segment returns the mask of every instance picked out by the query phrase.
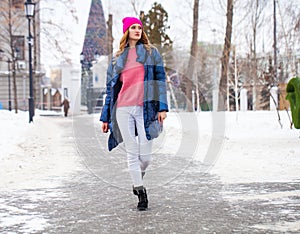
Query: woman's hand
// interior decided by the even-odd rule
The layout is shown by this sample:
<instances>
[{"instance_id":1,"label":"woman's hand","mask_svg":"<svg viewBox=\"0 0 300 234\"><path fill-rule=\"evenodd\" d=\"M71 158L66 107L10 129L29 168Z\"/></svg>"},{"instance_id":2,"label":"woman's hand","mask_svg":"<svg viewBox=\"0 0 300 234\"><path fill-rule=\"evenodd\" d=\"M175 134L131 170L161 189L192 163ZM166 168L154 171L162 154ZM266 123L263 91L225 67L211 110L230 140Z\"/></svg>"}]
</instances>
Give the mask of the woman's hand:
<instances>
[{"instance_id":1,"label":"woman's hand","mask_svg":"<svg viewBox=\"0 0 300 234\"><path fill-rule=\"evenodd\" d=\"M108 131L108 122L103 122L102 125L102 131L103 133L107 133Z\"/></svg>"},{"instance_id":2,"label":"woman's hand","mask_svg":"<svg viewBox=\"0 0 300 234\"><path fill-rule=\"evenodd\" d=\"M167 117L166 111L161 111L163 112L158 112L158 119L159 123L163 124L164 119Z\"/></svg>"}]
</instances>

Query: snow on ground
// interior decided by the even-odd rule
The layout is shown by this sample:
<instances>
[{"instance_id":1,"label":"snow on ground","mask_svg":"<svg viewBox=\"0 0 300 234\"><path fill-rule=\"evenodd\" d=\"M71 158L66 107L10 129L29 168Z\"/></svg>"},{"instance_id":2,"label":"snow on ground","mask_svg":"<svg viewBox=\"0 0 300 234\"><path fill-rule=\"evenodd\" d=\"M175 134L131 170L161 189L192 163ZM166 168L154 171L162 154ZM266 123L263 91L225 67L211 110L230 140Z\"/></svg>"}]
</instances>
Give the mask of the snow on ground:
<instances>
[{"instance_id":1,"label":"snow on ground","mask_svg":"<svg viewBox=\"0 0 300 234\"><path fill-rule=\"evenodd\" d=\"M300 131L296 129L290 129L290 123L287 112L280 112L282 128L279 123L276 111L247 112L227 112L214 120L212 112L186 113L180 113L170 112L164 126L164 133L156 142L160 144L157 148L161 153L176 154L185 147L184 152L194 148L188 156L193 160L203 162L211 160L210 172L217 174L224 183L272 182L277 181L299 181L300 169ZM47 112L37 110L34 123L28 124L28 112L21 112L17 114L4 110L0 110L0 119L1 136L0 145L1 152L0 161L0 188L24 188L42 186L50 186L46 182L51 182L50 177L56 177L67 176L78 169L80 165L71 134L68 145L62 144L65 133L53 121L72 126L72 118L46 118L40 115L47 115ZM181 145L182 139L187 139L190 145ZM94 117L99 119L98 114Z\"/></svg>"},{"instance_id":2,"label":"snow on ground","mask_svg":"<svg viewBox=\"0 0 300 234\"><path fill-rule=\"evenodd\" d=\"M177 155L207 164L206 170L217 175L224 184L267 182L299 182L300 174L300 131L296 129L290 129L290 122L286 111L280 112L282 128L280 125L276 111L256 111L254 112L237 112L214 113L210 112L188 113L181 113L169 112L164 125L164 131L159 138L155 140L155 146L154 150L171 155ZM78 155L72 134L72 117L65 118L61 115L52 117L46 117L42 115L51 115L55 113L36 110L36 114L34 118L34 123L28 124L28 112L21 112L17 114L1 109L0 114L0 190L47 188L57 187L64 178L68 179L72 174L84 169ZM0 209L9 210L9 214L0 214L2 225L9 226L25 223L26 232L43 230L47 223L47 218L29 212L25 205L21 210L6 203L0 198ZM223 197L230 202L241 200L247 201L252 200L278 200L290 197L299 196L299 190L286 191L260 192L256 194L237 194L227 193L225 188ZM299 221L295 222L282 222L257 225L257 228L269 230L299 231ZM32 198L41 199L51 195L51 193L40 194L41 190L32 190ZM95 113L95 127L100 131L99 115Z\"/></svg>"},{"instance_id":3,"label":"snow on ground","mask_svg":"<svg viewBox=\"0 0 300 234\"><path fill-rule=\"evenodd\" d=\"M59 121L63 123L72 125L72 119L63 118L61 114L56 113L36 110L33 123L28 124L29 116L28 112L24 112L20 111L16 114L5 110L0 110L0 151L0 189L22 189L39 188L57 186L57 184L52 184L59 182L55 178L63 177L67 176L79 168L78 160L75 148L73 144L65 145L63 139L66 134L63 129L59 128L51 121L41 115L58 115L62 118L56 118L52 121ZM71 143L73 139L69 139ZM70 131L73 129L70 126Z\"/></svg>"},{"instance_id":4,"label":"snow on ground","mask_svg":"<svg viewBox=\"0 0 300 234\"><path fill-rule=\"evenodd\" d=\"M247 112L239 113L237 121L234 117L234 113L230 113L226 121L226 138L222 152L218 161L212 171L220 175L224 182L232 183L263 182L273 182L300 181L300 137L300 131L294 128L290 130L290 122L286 112L280 112L282 127L279 124L276 111L268 112Z\"/></svg>"},{"instance_id":5,"label":"snow on ground","mask_svg":"<svg viewBox=\"0 0 300 234\"><path fill-rule=\"evenodd\" d=\"M292 114L285 111L279 111L280 123L279 124L277 111L251 111L247 112L228 112L213 119L214 112L200 112L194 114L198 122L193 122L191 128L197 128L198 136L194 135L190 136L184 132L186 130L182 123L187 118L179 113L169 113L165 125L166 134L164 138L164 143L161 149L162 152L173 154L179 151L181 139L187 137L198 137L197 148L192 156L194 160L198 160L201 162L209 161L214 164L210 168L210 172L217 174L224 183L274 182L295 181L300 181L300 131L294 128L290 129L290 120L288 116ZM221 129L224 128L224 133Z\"/></svg>"}]
</instances>

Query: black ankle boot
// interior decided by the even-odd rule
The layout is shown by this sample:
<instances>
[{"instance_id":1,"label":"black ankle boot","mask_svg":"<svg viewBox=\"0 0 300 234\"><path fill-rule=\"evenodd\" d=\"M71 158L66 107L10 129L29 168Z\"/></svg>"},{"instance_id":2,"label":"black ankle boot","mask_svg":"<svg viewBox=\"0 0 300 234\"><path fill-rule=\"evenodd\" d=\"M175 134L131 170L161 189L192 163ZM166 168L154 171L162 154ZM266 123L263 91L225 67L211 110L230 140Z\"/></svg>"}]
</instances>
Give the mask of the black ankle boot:
<instances>
[{"instance_id":1,"label":"black ankle boot","mask_svg":"<svg viewBox=\"0 0 300 234\"><path fill-rule=\"evenodd\" d=\"M146 189L144 187L144 189L136 191L137 193L137 194L139 201L137 207L137 209L141 211L146 210L147 210L148 206L148 202Z\"/></svg>"}]
</instances>

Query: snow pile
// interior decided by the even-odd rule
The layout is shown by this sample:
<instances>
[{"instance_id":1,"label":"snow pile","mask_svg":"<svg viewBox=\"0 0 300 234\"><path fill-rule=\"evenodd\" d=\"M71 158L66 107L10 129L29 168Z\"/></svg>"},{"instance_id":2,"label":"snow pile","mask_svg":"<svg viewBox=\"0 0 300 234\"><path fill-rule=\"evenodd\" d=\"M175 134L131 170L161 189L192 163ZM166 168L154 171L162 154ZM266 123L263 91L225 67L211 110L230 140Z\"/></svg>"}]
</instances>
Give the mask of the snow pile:
<instances>
[{"instance_id":1,"label":"snow pile","mask_svg":"<svg viewBox=\"0 0 300 234\"><path fill-rule=\"evenodd\" d=\"M0 137L1 141L0 142L0 146L2 158L15 150L15 143L23 141L26 131L26 130L31 127L22 120L27 118L29 119L28 114L28 112L21 112L20 110L18 114L15 114L12 110L12 112L1 110L0 113L0 127L1 125Z\"/></svg>"},{"instance_id":2,"label":"snow pile","mask_svg":"<svg viewBox=\"0 0 300 234\"><path fill-rule=\"evenodd\" d=\"M229 183L250 182L274 182L299 181L300 169L300 132L296 129L290 129L290 121L285 111L280 112L282 128L278 122L277 112L261 111L257 112L239 112L237 120L234 113L227 113L226 118L226 138L220 157L212 171L220 175L222 180Z\"/></svg>"},{"instance_id":3,"label":"snow pile","mask_svg":"<svg viewBox=\"0 0 300 234\"><path fill-rule=\"evenodd\" d=\"M0 189L17 189L43 187L49 187L56 186L58 181L69 175L80 167L76 151L72 139L64 139L65 135L65 129L60 128L57 122L65 122L68 126L68 131L72 131L72 118L55 117L50 120L40 115L48 115L52 113L43 111L36 111L33 123L28 123L29 117L28 112L19 111L18 115L13 112L2 110L0 112L0 123L1 133L0 147L1 151L0 158ZM65 144L66 140L71 144ZM51 114L57 115L56 112ZM61 178L58 180L55 178Z\"/></svg>"},{"instance_id":4,"label":"snow pile","mask_svg":"<svg viewBox=\"0 0 300 234\"><path fill-rule=\"evenodd\" d=\"M197 135L188 135L183 132L187 130L180 123L185 117L178 118L179 114L169 113L167 121L165 123L165 143L160 149L165 152L175 154L179 151L179 145L183 138L190 138L191 146L193 138L197 138L197 148L192 155L187 155L198 161L211 163L209 168L211 172L220 176L221 180L225 183L272 182L299 181L300 169L300 131L294 128L290 129L290 121L288 113L284 111L279 112L280 116L280 122L279 124L277 111L258 111L252 112L226 112L218 118L213 118L214 113L210 112L205 112L195 113L197 121L191 124L191 129L197 129Z\"/></svg>"}]
</instances>

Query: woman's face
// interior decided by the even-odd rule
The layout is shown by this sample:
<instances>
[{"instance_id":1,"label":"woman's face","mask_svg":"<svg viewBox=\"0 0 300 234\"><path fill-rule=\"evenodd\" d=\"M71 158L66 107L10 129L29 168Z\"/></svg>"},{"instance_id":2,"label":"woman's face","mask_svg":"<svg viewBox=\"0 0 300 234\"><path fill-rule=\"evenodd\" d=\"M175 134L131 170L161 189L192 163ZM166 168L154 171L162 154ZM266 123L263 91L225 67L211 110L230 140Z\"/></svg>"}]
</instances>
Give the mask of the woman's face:
<instances>
[{"instance_id":1,"label":"woman's face","mask_svg":"<svg viewBox=\"0 0 300 234\"><path fill-rule=\"evenodd\" d=\"M139 41L137 40L141 39L142 33L142 27L138 24L134 24L130 26L129 29L129 40L132 40Z\"/></svg>"}]
</instances>

